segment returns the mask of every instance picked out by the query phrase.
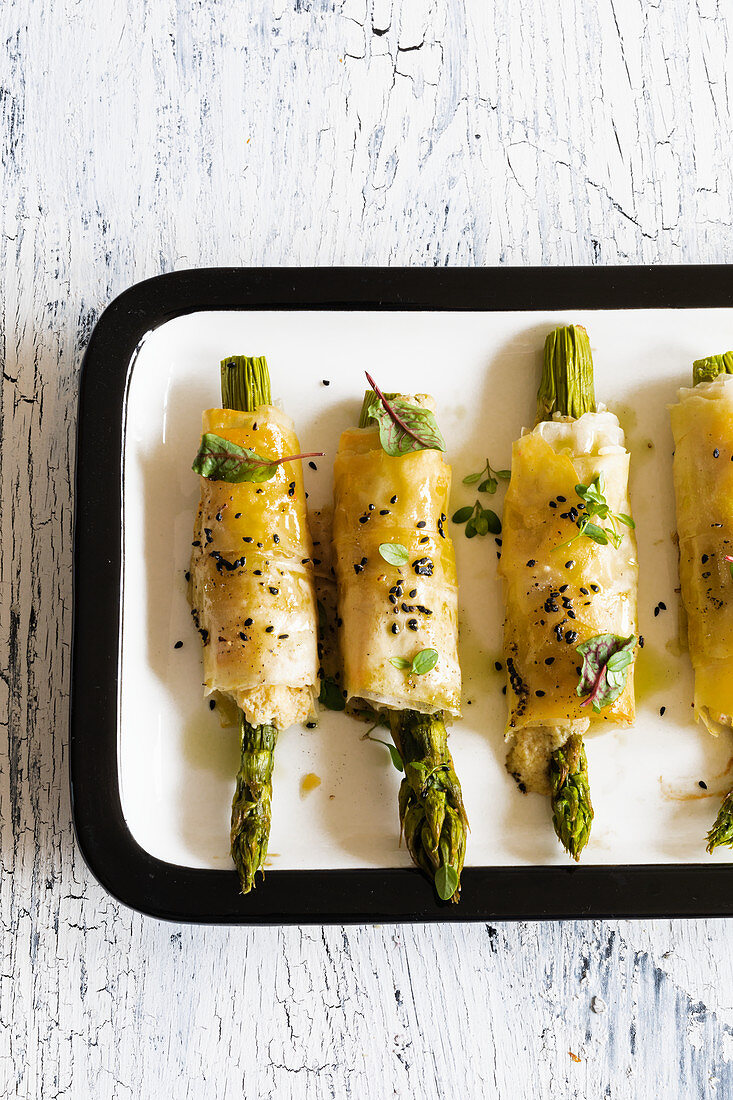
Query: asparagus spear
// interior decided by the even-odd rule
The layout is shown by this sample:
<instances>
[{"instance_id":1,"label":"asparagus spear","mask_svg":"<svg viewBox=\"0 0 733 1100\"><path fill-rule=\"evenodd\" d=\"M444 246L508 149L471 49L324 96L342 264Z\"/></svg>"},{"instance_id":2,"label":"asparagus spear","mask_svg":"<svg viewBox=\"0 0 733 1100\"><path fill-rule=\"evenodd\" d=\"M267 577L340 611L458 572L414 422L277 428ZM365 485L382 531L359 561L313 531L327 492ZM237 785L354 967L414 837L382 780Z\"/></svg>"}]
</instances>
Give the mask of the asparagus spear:
<instances>
[{"instance_id":1,"label":"asparagus spear","mask_svg":"<svg viewBox=\"0 0 733 1100\"><path fill-rule=\"evenodd\" d=\"M591 804L587 768L587 760L582 737L573 733L563 746L552 753L550 764L551 797L553 812L553 823L556 834L568 853L577 861L589 838L594 812Z\"/></svg>"},{"instance_id":2,"label":"asparagus spear","mask_svg":"<svg viewBox=\"0 0 733 1100\"><path fill-rule=\"evenodd\" d=\"M264 875L271 820L272 774L278 730L271 724L253 728L239 710L241 759L232 806L230 843L232 857L240 878L242 892L246 894L254 887L257 871ZM259 406L272 403L269 372L265 357L233 356L221 361L221 385L222 407L242 411L253 411Z\"/></svg>"},{"instance_id":3,"label":"asparagus spear","mask_svg":"<svg viewBox=\"0 0 733 1100\"><path fill-rule=\"evenodd\" d=\"M543 371L538 393L537 422L551 419L554 413L577 418L588 412L596 412L592 355L587 331L581 326L565 326L552 331L545 341ZM553 752L550 759L551 802L555 832L568 853L577 861L588 840L593 816L587 770L587 762L582 736L574 734L558 749Z\"/></svg>"},{"instance_id":4,"label":"asparagus spear","mask_svg":"<svg viewBox=\"0 0 733 1100\"><path fill-rule=\"evenodd\" d=\"M398 805L401 825L411 857L433 882L441 899L458 902L460 895L460 877L464 862L468 822L463 803L460 785L447 744L447 733L442 712L428 715L411 710L389 712L388 718L392 739L402 759L405 775L400 787ZM374 403L379 403L379 398L371 388L365 394L359 422L361 428L370 426L369 410ZM391 393L383 395L389 400L396 398L398 394Z\"/></svg>"},{"instance_id":5,"label":"asparagus spear","mask_svg":"<svg viewBox=\"0 0 733 1100\"><path fill-rule=\"evenodd\" d=\"M724 798L714 824L707 834L707 852L711 854L716 847L723 846L733 847L733 789ZM714 381L720 374L733 374L733 352L729 351L698 360L693 363L693 386L706 382Z\"/></svg>"},{"instance_id":6,"label":"asparagus spear","mask_svg":"<svg viewBox=\"0 0 733 1100\"><path fill-rule=\"evenodd\" d=\"M429 715L409 710L399 712L391 711L389 717L392 738L402 758L405 775L400 787L398 803L401 824L409 851L414 861L434 882L439 895L445 900L458 901L460 896L460 877L464 861L468 823L459 782L447 744L447 733L441 712Z\"/></svg>"}]
</instances>

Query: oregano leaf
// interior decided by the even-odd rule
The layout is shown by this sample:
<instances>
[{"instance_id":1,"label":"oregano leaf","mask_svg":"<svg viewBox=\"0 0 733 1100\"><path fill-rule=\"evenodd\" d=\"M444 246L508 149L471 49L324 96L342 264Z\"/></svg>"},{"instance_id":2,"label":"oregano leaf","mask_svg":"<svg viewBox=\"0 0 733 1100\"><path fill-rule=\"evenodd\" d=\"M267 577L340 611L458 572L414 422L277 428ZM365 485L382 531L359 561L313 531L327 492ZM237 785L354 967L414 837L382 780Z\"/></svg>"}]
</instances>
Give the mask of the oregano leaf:
<instances>
[{"instance_id":1,"label":"oregano leaf","mask_svg":"<svg viewBox=\"0 0 733 1100\"><path fill-rule=\"evenodd\" d=\"M442 864L435 873L435 887L439 897L444 901L448 901L455 893L458 887L459 881L459 877L457 872L454 867L449 864Z\"/></svg>"},{"instance_id":2,"label":"oregano leaf","mask_svg":"<svg viewBox=\"0 0 733 1100\"><path fill-rule=\"evenodd\" d=\"M394 566L399 567L406 565L409 559L409 553L406 547L398 543L384 543L379 545L379 552L382 558L390 564Z\"/></svg>"}]
</instances>

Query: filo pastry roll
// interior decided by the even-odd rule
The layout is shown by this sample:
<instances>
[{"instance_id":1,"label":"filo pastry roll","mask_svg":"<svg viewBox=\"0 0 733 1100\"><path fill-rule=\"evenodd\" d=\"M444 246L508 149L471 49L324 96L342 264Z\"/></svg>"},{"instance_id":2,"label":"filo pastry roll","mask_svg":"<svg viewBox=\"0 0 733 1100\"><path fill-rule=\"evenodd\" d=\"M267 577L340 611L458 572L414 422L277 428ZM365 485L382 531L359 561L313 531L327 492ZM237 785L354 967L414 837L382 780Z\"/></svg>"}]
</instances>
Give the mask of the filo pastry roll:
<instances>
[{"instance_id":1,"label":"filo pastry roll","mask_svg":"<svg viewBox=\"0 0 733 1100\"><path fill-rule=\"evenodd\" d=\"M446 527L451 471L440 450L424 449L393 458L382 449L377 427L347 429L342 433L334 467L333 537L339 596L340 638L347 703L366 702L378 708L461 715L461 673L458 659L457 584L454 548ZM441 655L435 668L423 675L408 676L390 662L397 654L407 657L424 648L435 648ZM380 545L397 544L407 549L407 562L398 570L380 555ZM408 399L434 411L434 402L423 394Z\"/></svg>"},{"instance_id":2,"label":"filo pastry roll","mask_svg":"<svg viewBox=\"0 0 733 1100\"><path fill-rule=\"evenodd\" d=\"M428 395L383 395L376 388L365 396L359 427L343 431L334 467L333 557L338 589L339 640L343 667L343 693L349 709L361 716L368 715L388 726L406 772L399 791L399 818L412 859L431 878L441 899L458 901L468 825L460 787L448 746L444 719L461 715L461 675L458 657L457 588L454 549L446 527L451 471L441 452L446 448L433 417L434 402ZM421 443L398 428L388 409L408 422L429 422L430 441ZM402 443L394 444L395 431Z\"/></svg>"},{"instance_id":3,"label":"filo pastry roll","mask_svg":"<svg viewBox=\"0 0 733 1100\"><path fill-rule=\"evenodd\" d=\"M675 446L673 470L676 507L681 593L686 619L690 655L694 671L694 713L712 734L733 726L733 585L729 559L733 553L733 375L721 374L711 380L679 391L679 400L670 410Z\"/></svg>"},{"instance_id":4,"label":"filo pastry roll","mask_svg":"<svg viewBox=\"0 0 733 1100\"><path fill-rule=\"evenodd\" d=\"M592 726L630 726L635 716L633 669L626 674L622 690L597 710L589 705L593 697L578 691L583 658L577 647L605 635L634 645L637 626L637 554L628 498L629 455L617 417L608 411L596 411L590 350L585 330L574 326L549 335L536 425L513 444L510 482L504 504L500 572L503 582L505 609L504 649L507 675L507 765L522 789L552 795L558 835L575 859L587 840L593 813L588 792L586 820L564 830L557 801L570 775L586 771L581 737ZM609 514L588 516L584 489L603 497ZM596 539L580 533L591 519ZM599 666L599 684L606 674Z\"/></svg>"},{"instance_id":5,"label":"filo pastry roll","mask_svg":"<svg viewBox=\"0 0 733 1100\"><path fill-rule=\"evenodd\" d=\"M282 729L308 718L313 712L317 679L316 616L311 542L308 530L301 462L284 462L269 481L234 484L202 477L191 564L192 602L203 643L204 693L218 691L231 697L252 725L268 723ZM203 413L203 433L212 433L272 460L299 453L298 441L291 419L275 406L264 405L249 413L230 409L209 409Z\"/></svg>"}]
</instances>

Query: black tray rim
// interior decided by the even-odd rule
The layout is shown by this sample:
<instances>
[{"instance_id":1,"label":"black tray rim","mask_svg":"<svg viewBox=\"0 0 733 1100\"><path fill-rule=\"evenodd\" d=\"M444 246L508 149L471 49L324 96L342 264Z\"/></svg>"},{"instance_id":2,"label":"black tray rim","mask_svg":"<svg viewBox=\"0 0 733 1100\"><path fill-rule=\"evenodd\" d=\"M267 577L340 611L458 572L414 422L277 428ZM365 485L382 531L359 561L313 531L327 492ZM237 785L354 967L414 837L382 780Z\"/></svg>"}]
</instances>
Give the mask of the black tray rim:
<instances>
[{"instance_id":1,"label":"black tray rim","mask_svg":"<svg viewBox=\"0 0 733 1100\"><path fill-rule=\"evenodd\" d=\"M80 376L75 483L72 670L70 700L69 764L73 823L79 849L93 876L118 902L149 916L174 922L257 925L520 920L726 916L733 914L732 867L713 863L610 866L466 867L460 905L439 903L424 877L412 869L269 871L263 884L245 898L240 894L235 871L188 868L158 860L139 845L127 827L122 810L117 768L120 590L122 559L122 454L128 386L139 344L148 333L171 319L193 312L225 310L369 310L476 311L724 308L733 306L733 277L726 265L554 268L209 268L166 273L133 285L114 300L99 317L84 355Z\"/></svg>"}]
</instances>

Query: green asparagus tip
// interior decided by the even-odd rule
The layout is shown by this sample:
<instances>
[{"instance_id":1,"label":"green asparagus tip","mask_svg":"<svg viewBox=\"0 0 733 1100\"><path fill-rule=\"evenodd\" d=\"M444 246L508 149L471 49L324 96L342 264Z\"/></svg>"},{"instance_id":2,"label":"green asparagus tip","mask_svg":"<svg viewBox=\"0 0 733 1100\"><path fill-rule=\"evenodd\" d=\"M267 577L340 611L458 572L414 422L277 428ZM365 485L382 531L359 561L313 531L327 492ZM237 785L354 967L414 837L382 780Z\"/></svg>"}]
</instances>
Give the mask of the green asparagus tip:
<instances>
[{"instance_id":1,"label":"green asparagus tip","mask_svg":"<svg viewBox=\"0 0 733 1100\"><path fill-rule=\"evenodd\" d=\"M543 370L537 398L537 410L536 423L552 419L554 413L577 418L588 412L596 412L592 355L588 335L584 327L573 325L557 328L548 335L545 342Z\"/></svg>"},{"instance_id":2,"label":"green asparagus tip","mask_svg":"<svg viewBox=\"0 0 733 1100\"><path fill-rule=\"evenodd\" d=\"M231 356L221 361L221 391L223 408L250 412L262 405L271 405L271 392L269 371L265 357Z\"/></svg>"},{"instance_id":3,"label":"green asparagus tip","mask_svg":"<svg viewBox=\"0 0 733 1100\"><path fill-rule=\"evenodd\" d=\"M733 374L733 351L713 355L693 362L693 386L706 382L712 381L721 374Z\"/></svg>"},{"instance_id":4,"label":"green asparagus tip","mask_svg":"<svg viewBox=\"0 0 733 1100\"><path fill-rule=\"evenodd\" d=\"M557 836L570 856L577 861L589 838L594 813L590 797L586 755L582 737L578 735L571 735L563 746L553 752L550 763L551 798L553 813L553 823Z\"/></svg>"},{"instance_id":5,"label":"green asparagus tip","mask_svg":"<svg viewBox=\"0 0 733 1100\"><path fill-rule=\"evenodd\" d=\"M712 853L715 848L719 846L733 847L733 789L725 796L714 824L707 835L707 853Z\"/></svg>"},{"instance_id":6,"label":"green asparagus tip","mask_svg":"<svg viewBox=\"0 0 733 1100\"><path fill-rule=\"evenodd\" d=\"M241 760L232 806L231 829L231 855L239 875L242 891L245 895L254 887L257 873L264 875L264 865L267 854L271 820L272 775L274 763L274 753L278 732L276 727L269 725L254 727L249 724L240 711Z\"/></svg>"},{"instance_id":7,"label":"green asparagus tip","mask_svg":"<svg viewBox=\"0 0 733 1100\"><path fill-rule=\"evenodd\" d=\"M436 891L442 900L458 902L460 895L460 878L464 862L468 822L463 803L460 785L447 744L447 734L441 714L427 715L412 711L390 713L390 726L393 738L406 772L399 791L399 814L408 849L414 861L434 883Z\"/></svg>"}]
</instances>

